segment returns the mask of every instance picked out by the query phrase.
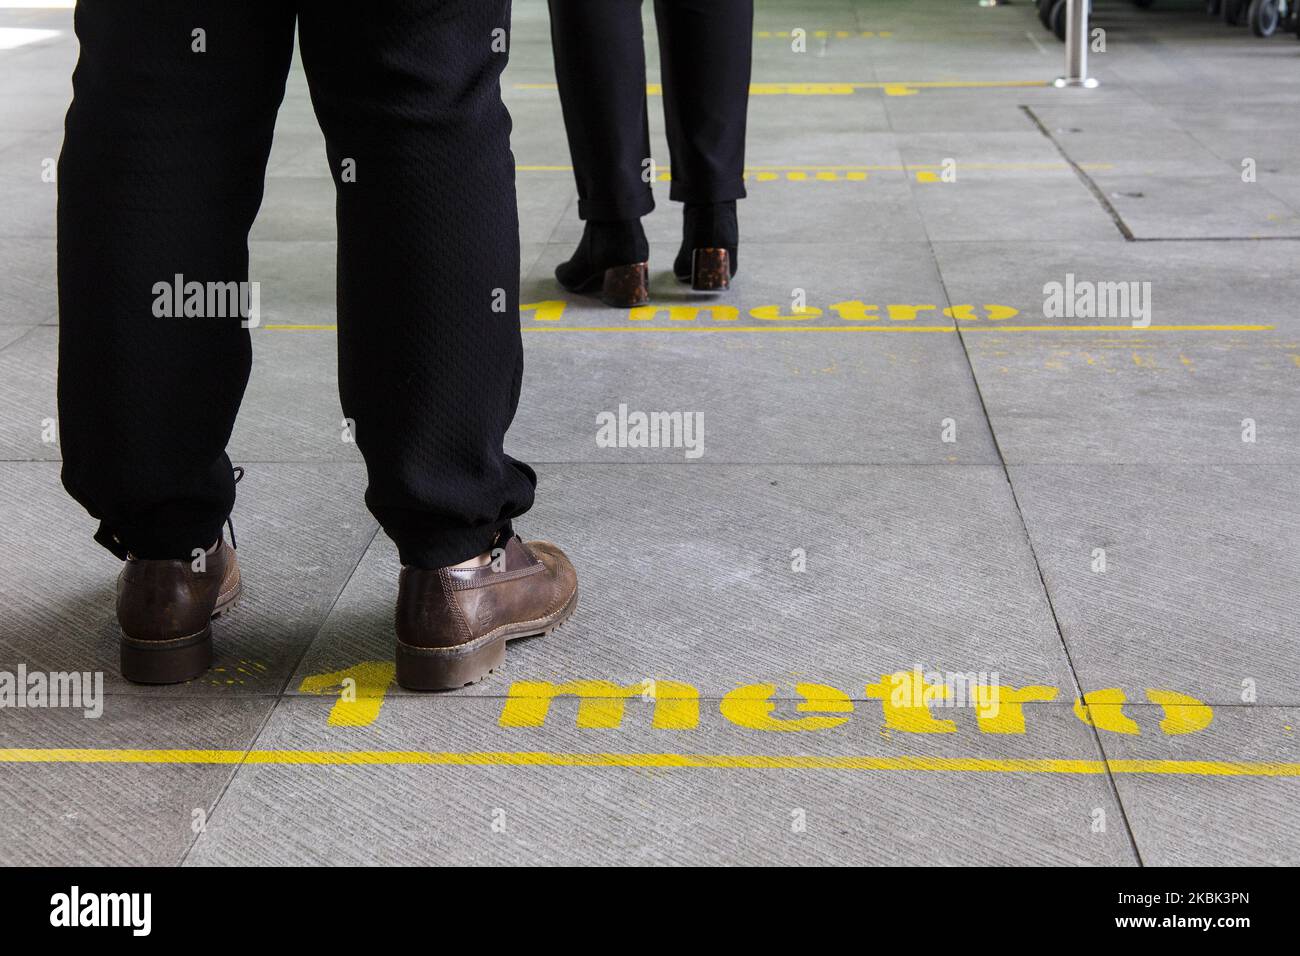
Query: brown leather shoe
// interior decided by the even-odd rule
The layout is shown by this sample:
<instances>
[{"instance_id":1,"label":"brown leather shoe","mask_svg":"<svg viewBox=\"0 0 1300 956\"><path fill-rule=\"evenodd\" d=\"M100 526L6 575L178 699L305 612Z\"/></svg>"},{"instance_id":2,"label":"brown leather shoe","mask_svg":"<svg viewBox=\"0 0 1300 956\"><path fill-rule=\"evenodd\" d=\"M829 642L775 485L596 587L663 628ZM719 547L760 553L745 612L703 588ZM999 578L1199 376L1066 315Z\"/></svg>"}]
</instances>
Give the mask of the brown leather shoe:
<instances>
[{"instance_id":1,"label":"brown leather shoe","mask_svg":"<svg viewBox=\"0 0 1300 956\"><path fill-rule=\"evenodd\" d=\"M442 690L458 688L479 681L504 662L506 642L516 638L547 634L568 620L577 604L577 578L573 566L560 549L547 541L524 542L516 536L507 541L495 564L471 569L442 568L437 570L402 567L396 614L397 645L396 676L400 685L410 690Z\"/></svg>"},{"instance_id":2,"label":"brown leather shoe","mask_svg":"<svg viewBox=\"0 0 1300 956\"><path fill-rule=\"evenodd\" d=\"M123 677L134 682L154 684L183 682L202 675L211 665L212 653L211 620L232 609L242 594L242 584L235 550L221 539L217 548L205 557L205 571L196 572L190 560L144 560L129 555L117 583L117 616L123 632L121 643L121 669Z\"/></svg>"}]
</instances>

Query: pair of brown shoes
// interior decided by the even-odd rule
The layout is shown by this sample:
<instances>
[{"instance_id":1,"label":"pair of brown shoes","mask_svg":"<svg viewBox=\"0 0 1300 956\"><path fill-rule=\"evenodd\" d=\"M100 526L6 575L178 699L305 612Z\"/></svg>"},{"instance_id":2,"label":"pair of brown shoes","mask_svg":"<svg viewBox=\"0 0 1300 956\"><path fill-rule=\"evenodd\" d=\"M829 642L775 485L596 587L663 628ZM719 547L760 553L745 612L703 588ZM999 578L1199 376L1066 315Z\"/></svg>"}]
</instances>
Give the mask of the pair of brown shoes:
<instances>
[{"instance_id":1,"label":"pair of brown shoes","mask_svg":"<svg viewBox=\"0 0 1300 956\"><path fill-rule=\"evenodd\" d=\"M577 574L562 550L547 542L527 542L514 536L493 551L493 563L480 568L401 569L396 615L398 683L412 690L449 690L479 681L504 661L507 640L548 633L567 621L577 604ZM122 628L121 667L124 678L139 683L176 683L199 677L210 667L212 659L212 620L234 608L243 591L236 551L222 539L201 561L128 559L117 584L117 615Z\"/></svg>"}]
</instances>

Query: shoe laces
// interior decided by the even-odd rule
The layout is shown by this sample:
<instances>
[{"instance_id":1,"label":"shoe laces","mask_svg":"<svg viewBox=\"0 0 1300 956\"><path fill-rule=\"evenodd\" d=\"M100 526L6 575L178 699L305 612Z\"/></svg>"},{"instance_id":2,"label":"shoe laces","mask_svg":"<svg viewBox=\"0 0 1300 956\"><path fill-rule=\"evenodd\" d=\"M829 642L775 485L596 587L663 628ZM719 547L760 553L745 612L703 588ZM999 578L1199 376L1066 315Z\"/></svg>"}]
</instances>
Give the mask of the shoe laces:
<instances>
[{"instance_id":1,"label":"shoe laces","mask_svg":"<svg viewBox=\"0 0 1300 956\"><path fill-rule=\"evenodd\" d=\"M232 549L237 550L237 545L234 527L232 518L229 514L226 519L225 524L230 534ZM234 484L238 484L243 478L246 470L241 466L232 466L232 472L234 479Z\"/></svg>"}]
</instances>

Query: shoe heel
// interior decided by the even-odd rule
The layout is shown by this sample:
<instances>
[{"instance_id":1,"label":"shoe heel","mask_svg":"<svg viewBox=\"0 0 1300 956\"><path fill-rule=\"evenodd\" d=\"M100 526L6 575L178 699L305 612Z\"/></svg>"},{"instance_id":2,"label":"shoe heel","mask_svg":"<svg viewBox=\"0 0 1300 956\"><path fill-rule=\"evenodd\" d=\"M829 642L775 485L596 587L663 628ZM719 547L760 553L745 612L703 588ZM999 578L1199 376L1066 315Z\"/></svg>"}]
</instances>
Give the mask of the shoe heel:
<instances>
[{"instance_id":1,"label":"shoe heel","mask_svg":"<svg viewBox=\"0 0 1300 956\"><path fill-rule=\"evenodd\" d=\"M643 262L612 267L605 270L602 285L601 299L606 305L618 308L630 308L640 306L649 302L649 292L648 263Z\"/></svg>"},{"instance_id":2,"label":"shoe heel","mask_svg":"<svg viewBox=\"0 0 1300 956\"><path fill-rule=\"evenodd\" d=\"M500 637L484 644L459 648L420 648L398 641L396 651L396 678L399 685L408 690L429 691L458 689L478 682L504 663L506 652L506 638Z\"/></svg>"},{"instance_id":3,"label":"shoe heel","mask_svg":"<svg viewBox=\"0 0 1300 956\"><path fill-rule=\"evenodd\" d=\"M695 248L692 254L692 289L696 291L726 291L730 285L730 270L729 251L724 248Z\"/></svg>"},{"instance_id":4,"label":"shoe heel","mask_svg":"<svg viewBox=\"0 0 1300 956\"><path fill-rule=\"evenodd\" d=\"M179 683L199 677L210 668L212 660L212 630L210 625L197 635L177 641L139 641L123 636L120 642L120 667L123 678L134 683L151 684L164 684Z\"/></svg>"}]
</instances>

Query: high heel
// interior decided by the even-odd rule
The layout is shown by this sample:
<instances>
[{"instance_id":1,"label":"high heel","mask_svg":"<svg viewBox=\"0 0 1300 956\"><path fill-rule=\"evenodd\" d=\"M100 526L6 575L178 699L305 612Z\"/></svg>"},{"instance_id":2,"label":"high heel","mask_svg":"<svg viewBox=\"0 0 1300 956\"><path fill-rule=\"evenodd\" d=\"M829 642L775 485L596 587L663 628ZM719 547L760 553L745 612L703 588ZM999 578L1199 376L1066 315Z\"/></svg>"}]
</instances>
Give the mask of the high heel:
<instances>
[{"instance_id":1,"label":"high heel","mask_svg":"<svg viewBox=\"0 0 1300 956\"><path fill-rule=\"evenodd\" d=\"M692 253L691 284L694 291L726 291L730 286L730 279L732 274L729 251L724 248L695 248Z\"/></svg>"},{"instance_id":2,"label":"high heel","mask_svg":"<svg viewBox=\"0 0 1300 956\"><path fill-rule=\"evenodd\" d=\"M715 292L727 290L738 269L738 229L735 200L710 204L687 204L684 213L683 242L674 264L674 274L679 281L690 284L694 291Z\"/></svg>"},{"instance_id":3,"label":"high heel","mask_svg":"<svg viewBox=\"0 0 1300 956\"><path fill-rule=\"evenodd\" d=\"M567 291L584 294L596 293L606 305L617 308L632 308L649 303L648 244L639 220L614 222L587 222L581 242L571 259L556 267L555 276Z\"/></svg>"},{"instance_id":4,"label":"high heel","mask_svg":"<svg viewBox=\"0 0 1300 956\"><path fill-rule=\"evenodd\" d=\"M647 304L649 300L649 282L648 261L604 269L601 290L601 300L608 306L619 308L631 308Z\"/></svg>"}]
</instances>

